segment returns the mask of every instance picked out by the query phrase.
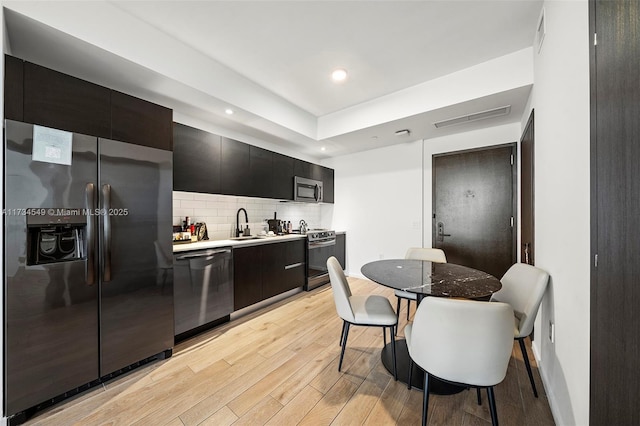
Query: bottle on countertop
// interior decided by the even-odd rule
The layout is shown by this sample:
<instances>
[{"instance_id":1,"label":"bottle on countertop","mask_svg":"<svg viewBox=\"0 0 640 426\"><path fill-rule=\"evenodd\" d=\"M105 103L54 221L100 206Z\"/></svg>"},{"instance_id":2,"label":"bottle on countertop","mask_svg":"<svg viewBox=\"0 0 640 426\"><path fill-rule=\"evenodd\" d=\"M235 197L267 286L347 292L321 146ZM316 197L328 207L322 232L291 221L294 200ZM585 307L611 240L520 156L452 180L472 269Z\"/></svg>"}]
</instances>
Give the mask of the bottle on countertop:
<instances>
[{"instance_id":1,"label":"bottle on countertop","mask_svg":"<svg viewBox=\"0 0 640 426\"><path fill-rule=\"evenodd\" d=\"M292 224L289 220L287 223L287 231L288 233L292 233L293 230L292 225Z\"/></svg>"}]
</instances>

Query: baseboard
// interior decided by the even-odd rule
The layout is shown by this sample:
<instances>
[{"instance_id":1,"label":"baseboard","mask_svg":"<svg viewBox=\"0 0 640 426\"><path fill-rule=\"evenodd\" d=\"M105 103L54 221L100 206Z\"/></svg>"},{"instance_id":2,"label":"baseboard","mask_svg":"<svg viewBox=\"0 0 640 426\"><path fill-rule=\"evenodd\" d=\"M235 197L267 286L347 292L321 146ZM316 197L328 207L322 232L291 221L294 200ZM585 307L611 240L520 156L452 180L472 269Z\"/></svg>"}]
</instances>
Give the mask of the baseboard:
<instances>
[{"instance_id":1,"label":"baseboard","mask_svg":"<svg viewBox=\"0 0 640 426\"><path fill-rule=\"evenodd\" d=\"M544 367L544 363L540 362L541 358L537 346L532 344L531 347L533 353L536 360L544 389L550 408L552 416L556 425L568 424L562 420L562 416L553 391L549 388L550 379L548 376Z\"/></svg>"}]
</instances>

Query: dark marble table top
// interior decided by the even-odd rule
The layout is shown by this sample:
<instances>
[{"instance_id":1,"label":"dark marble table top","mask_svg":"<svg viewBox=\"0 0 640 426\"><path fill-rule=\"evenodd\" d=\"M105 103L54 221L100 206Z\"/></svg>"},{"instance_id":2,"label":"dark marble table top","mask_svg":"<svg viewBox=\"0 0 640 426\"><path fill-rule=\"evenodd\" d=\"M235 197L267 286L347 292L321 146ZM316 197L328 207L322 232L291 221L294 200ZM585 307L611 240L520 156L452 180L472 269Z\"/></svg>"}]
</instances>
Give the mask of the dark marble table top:
<instances>
[{"instance_id":1,"label":"dark marble table top","mask_svg":"<svg viewBox=\"0 0 640 426\"><path fill-rule=\"evenodd\" d=\"M419 298L425 296L453 297L474 299L479 298L484 298L501 289L501 283L497 278L487 273L464 266L448 263L437 263L428 261L401 259L378 260L365 264L361 269L362 274L373 281L384 286L417 294Z\"/></svg>"}]
</instances>

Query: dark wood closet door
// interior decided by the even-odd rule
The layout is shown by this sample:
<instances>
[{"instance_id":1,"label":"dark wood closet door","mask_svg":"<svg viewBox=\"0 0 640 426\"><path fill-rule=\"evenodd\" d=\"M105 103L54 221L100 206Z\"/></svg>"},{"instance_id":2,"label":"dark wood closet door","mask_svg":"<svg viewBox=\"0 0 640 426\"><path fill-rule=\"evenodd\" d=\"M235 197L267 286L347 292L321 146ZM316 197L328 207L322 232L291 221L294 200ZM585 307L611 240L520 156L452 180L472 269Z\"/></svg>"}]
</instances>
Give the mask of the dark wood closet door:
<instances>
[{"instance_id":1,"label":"dark wood closet door","mask_svg":"<svg viewBox=\"0 0 640 426\"><path fill-rule=\"evenodd\" d=\"M535 238L534 227L534 130L534 112L532 111L521 140L521 237L520 262L534 265L534 250L535 246L534 242Z\"/></svg>"},{"instance_id":2,"label":"dark wood closet door","mask_svg":"<svg viewBox=\"0 0 640 426\"><path fill-rule=\"evenodd\" d=\"M515 205L514 170L512 166L515 144L437 155L433 156L433 246L444 250L448 261L487 272L500 278L515 261L514 219Z\"/></svg>"},{"instance_id":3,"label":"dark wood closet door","mask_svg":"<svg viewBox=\"0 0 640 426\"><path fill-rule=\"evenodd\" d=\"M590 1L591 33L591 123L591 174L592 255L591 262L591 344L590 425L640 425L640 410L636 407L640 396L640 315L640 199L640 76L640 1ZM597 46L593 47L593 32L597 33Z\"/></svg>"}]
</instances>

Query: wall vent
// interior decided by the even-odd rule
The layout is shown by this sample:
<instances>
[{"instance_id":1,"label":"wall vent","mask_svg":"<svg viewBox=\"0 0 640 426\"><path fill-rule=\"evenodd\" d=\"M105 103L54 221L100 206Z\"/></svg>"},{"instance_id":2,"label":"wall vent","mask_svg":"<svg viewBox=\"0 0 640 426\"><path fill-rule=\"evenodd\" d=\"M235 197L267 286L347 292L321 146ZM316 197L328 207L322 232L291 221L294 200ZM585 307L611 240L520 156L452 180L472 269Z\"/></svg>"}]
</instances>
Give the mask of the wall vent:
<instances>
[{"instance_id":1,"label":"wall vent","mask_svg":"<svg viewBox=\"0 0 640 426\"><path fill-rule=\"evenodd\" d=\"M439 128L454 125L475 121L485 119L497 117L510 114L511 105L501 107L497 108L476 113L458 117L437 122L433 123L436 128Z\"/></svg>"}]
</instances>

